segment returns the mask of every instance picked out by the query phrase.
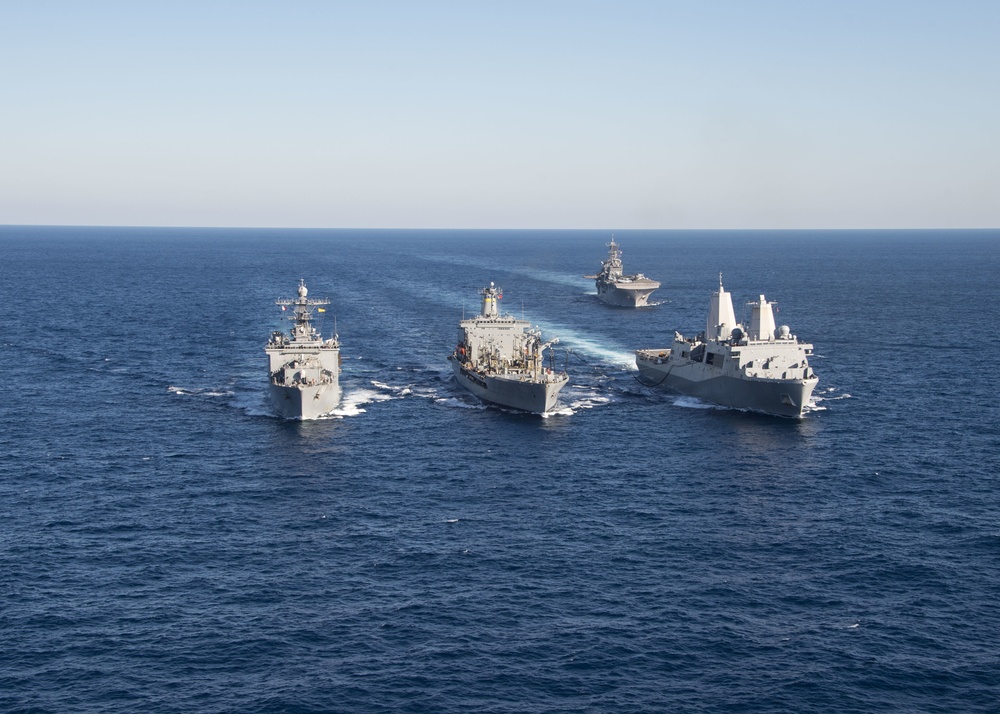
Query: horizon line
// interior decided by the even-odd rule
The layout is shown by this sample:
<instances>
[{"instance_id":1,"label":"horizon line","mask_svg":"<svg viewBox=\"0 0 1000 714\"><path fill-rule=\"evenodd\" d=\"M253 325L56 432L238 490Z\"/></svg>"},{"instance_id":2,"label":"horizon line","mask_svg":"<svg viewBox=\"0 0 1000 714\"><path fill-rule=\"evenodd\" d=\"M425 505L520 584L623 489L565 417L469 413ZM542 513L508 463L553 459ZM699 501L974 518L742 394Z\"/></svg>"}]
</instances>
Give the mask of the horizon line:
<instances>
[{"instance_id":1,"label":"horizon line","mask_svg":"<svg viewBox=\"0 0 1000 714\"><path fill-rule=\"evenodd\" d=\"M536 231L540 232L571 231L592 231L596 232L615 231L644 232L718 231L747 232L795 232L880 231L888 232L907 231L998 231L1000 227L965 226L961 227L828 227L759 227L737 228L730 227L644 228L598 227L470 227L389 227L367 226L256 226L222 225L103 224L43 223L0 223L0 228L67 228L122 229L189 230L291 230L314 231L474 231L482 232L493 231Z\"/></svg>"}]
</instances>

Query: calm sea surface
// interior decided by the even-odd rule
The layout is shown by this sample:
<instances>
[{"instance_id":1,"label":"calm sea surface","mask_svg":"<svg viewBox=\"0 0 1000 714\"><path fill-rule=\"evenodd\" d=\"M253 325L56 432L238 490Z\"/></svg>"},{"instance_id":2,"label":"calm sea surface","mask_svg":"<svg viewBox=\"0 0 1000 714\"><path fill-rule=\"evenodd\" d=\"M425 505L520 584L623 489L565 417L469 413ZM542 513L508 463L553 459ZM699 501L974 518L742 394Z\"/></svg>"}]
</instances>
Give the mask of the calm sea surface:
<instances>
[{"instance_id":1,"label":"calm sea surface","mask_svg":"<svg viewBox=\"0 0 1000 714\"><path fill-rule=\"evenodd\" d=\"M663 282L651 308L629 311L602 306L585 275L598 269L611 233L592 231L315 231L0 227L0 609L0 712L300 712L996 712L1000 706L1000 232L618 232L626 266ZM700 332L720 272L738 307L762 293L779 302L777 321L816 346L817 404L801 423L728 410L639 384L631 358L636 348L668 346L674 330ZM572 375L558 413L545 418L484 407L454 383L447 362L461 316L478 310L477 290L491 280L504 288L504 308L561 339L556 358ZM268 415L263 344L283 323L274 299L292 296L299 279L334 303L321 324L324 335L340 332L345 400L332 419L284 423Z\"/></svg>"}]
</instances>

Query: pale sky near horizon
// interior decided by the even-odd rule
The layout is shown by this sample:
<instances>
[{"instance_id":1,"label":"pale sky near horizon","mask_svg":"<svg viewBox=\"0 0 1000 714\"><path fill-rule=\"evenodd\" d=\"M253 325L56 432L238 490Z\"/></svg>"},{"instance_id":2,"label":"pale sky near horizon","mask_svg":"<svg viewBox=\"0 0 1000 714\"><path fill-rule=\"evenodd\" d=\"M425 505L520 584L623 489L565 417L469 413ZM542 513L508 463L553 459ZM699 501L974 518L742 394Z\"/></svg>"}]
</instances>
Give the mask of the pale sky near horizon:
<instances>
[{"instance_id":1,"label":"pale sky near horizon","mask_svg":"<svg viewBox=\"0 0 1000 714\"><path fill-rule=\"evenodd\" d=\"M1000 2L971 0L763 1L588 0L355 2L41 0L0 2L0 224L437 228L1000 228Z\"/></svg>"}]
</instances>

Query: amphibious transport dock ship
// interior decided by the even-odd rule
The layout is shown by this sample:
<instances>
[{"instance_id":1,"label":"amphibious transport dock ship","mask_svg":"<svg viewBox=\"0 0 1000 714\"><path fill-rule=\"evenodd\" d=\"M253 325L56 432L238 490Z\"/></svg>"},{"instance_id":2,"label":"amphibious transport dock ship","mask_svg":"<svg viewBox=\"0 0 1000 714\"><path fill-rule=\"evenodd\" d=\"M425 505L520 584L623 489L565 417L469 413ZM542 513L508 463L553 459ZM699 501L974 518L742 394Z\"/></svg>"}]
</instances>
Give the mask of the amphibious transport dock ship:
<instances>
[{"instance_id":1,"label":"amphibious transport dock ship","mask_svg":"<svg viewBox=\"0 0 1000 714\"><path fill-rule=\"evenodd\" d=\"M300 280L297 299L280 299L275 302L285 311L292 310L289 319L293 324L288 335L280 331L273 332L265 348L269 361L270 399L275 413L287 419L313 419L332 411L340 401L341 391L339 383L340 357L338 335L324 341L311 324L313 308L325 313L325 306L330 304L329 299L310 299L304 280Z\"/></svg>"},{"instance_id":2,"label":"amphibious transport dock ship","mask_svg":"<svg viewBox=\"0 0 1000 714\"><path fill-rule=\"evenodd\" d=\"M642 377L654 386L662 385L686 394L722 405L784 417L801 418L819 380L807 362L814 346L798 341L787 326L775 327L772 304L761 295L758 301L750 303L751 317L748 331L736 322L730 294L723 289L721 275L719 289L713 293L705 332L690 340L675 332L672 348L637 350L636 363Z\"/></svg>"},{"instance_id":3,"label":"amphibious transport dock ship","mask_svg":"<svg viewBox=\"0 0 1000 714\"><path fill-rule=\"evenodd\" d=\"M608 244L609 250L608 258L602 262L602 270L597 274L582 277L595 280L599 299L606 304L625 307L641 307L647 305L650 294L660 286L659 282L650 279L639 273L632 275L624 275L619 246L612 236L612 241Z\"/></svg>"},{"instance_id":4,"label":"amphibious transport dock ship","mask_svg":"<svg viewBox=\"0 0 1000 714\"><path fill-rule=\"evenodd\" d=\"M499 312L498 304L503 292L492 283L482 290L482 312L474 318L462 320L459 324L457 348L448 358L459 383L481 399L499 405L536 413L546 413L555 406L558 393L568 381L568 374L545 366L543 352L559 340L542 342L540 330L532 328L529 322Z\"/></svg>"}]
</instances>

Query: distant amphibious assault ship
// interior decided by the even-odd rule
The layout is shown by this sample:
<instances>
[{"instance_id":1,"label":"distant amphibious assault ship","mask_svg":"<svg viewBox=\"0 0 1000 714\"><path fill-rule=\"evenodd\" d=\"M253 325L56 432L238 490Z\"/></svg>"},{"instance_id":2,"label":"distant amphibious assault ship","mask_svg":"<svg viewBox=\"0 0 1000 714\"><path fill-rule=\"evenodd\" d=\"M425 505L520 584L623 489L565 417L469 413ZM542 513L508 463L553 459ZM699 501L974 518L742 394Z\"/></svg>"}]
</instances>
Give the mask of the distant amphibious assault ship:
<instances>
[{"instance_id":1,"label":"distant amphibious assault ship","mask_svg":"<svg viewBox=\"0 0 1000 714\"><path fill-rule=\"evenodd\" d=\"M638 307L647 306L650 294L660 287L660 283L646 277L641 273L630 275L624 275L619 246L612 235L612 241L608 244L609 250L608 258L602 262L602 270L597 274L582 277L595 280L599 299L606 304L625 307Z\"/></svg>"},{"instance_id":2,"label":"distant amphibious assault ship","mask_svg":"<svg viewBox=\"0 0 1000 714\"><path fill-rule=\"evenodd\" d=\"M672 348L645 349L636 351L636 364L643 378L686 394L722 405L786 417L801 418L819 379L809 366L808 358L812 353L812 345L799 342L786 325L775 328L772 304L761 295L758 301L751 303L751 318L748 330L736 322L731 297L724 289L720 275L719 290L713 293L705 332L692 339L675 332Z\"/></svg>"},{"instance_id":3,"label":"distant amphibious assault ship","mask_svg":"<svg viewBox=\"0 0 1000 714\"><path fill-rule=\"evenodd\" d=\"M543 352L558 340L542 343L540 330L531 328L530 323L499 312L498 303L502 296L501 291L492 283L481 290L482 300L481 314L473 318L459 322L458 345L448 358L459 383L481 399L499 405L542 414L551 410L556 403L558 393L568 381L568 374L545 366Z\"/></svg>"},{"instance_id":4,"label":"distant amphibious assault ship","mask_svg":"<svg viewBox=\"0 0 1000 714\"><path fill-rule=\"evenodd\" d=\"M339 403L341 392L339 383L340 357L338 335L324 341L311 324L313 308L318 308L322 313L331 302L327 299L310 299L304 280L300 280L297 299L280 299L275 302L286 312L290 307L292 313L288 319L294 322L289 334L279 331L273 332L265 350L269 360L270 397L273 409L276 414L287 419L314 419L332 411Z\"/></svg>"}]
</instances>

